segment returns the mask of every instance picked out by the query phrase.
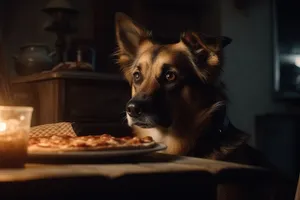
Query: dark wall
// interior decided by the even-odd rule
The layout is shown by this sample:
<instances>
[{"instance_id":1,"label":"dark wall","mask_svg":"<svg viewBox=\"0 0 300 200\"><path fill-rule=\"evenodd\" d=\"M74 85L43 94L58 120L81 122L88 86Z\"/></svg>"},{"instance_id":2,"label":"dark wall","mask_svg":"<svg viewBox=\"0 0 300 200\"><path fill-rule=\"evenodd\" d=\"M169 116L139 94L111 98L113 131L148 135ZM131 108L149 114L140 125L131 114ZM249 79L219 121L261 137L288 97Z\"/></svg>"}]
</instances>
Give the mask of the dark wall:
<instances>
[{"instance_id":1,"label":"dark wall","mask_svg":"<svg viewBox=\"0 0 300 200\"><path fill-rule=\"evenodd\" d=\"M111 56L116 48L114 18L115 12L124 12L140 24L152 31L155 36L178 39L181 32L188 29L205 32L208 34L220 34L220 9L219 0L203 1L188 0L182 1L171 1L145 0L141 1L137 0L127 0L121 1L115 0L111 0L104 3L100 1L94 1L95 17L95 38L98 49L98 71L114 72L118 72L118 69L113 58Z\"/></svg>"}]
</instances>

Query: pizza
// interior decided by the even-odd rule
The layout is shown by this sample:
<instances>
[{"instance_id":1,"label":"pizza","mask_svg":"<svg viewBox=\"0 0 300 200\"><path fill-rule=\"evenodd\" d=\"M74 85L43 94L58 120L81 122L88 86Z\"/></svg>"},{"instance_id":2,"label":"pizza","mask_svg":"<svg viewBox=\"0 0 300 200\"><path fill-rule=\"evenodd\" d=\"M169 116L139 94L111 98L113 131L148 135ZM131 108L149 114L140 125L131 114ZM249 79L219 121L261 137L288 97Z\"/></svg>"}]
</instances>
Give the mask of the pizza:
<instances>
[{"instance_id":1,"label":"pizza","mask_svg":"<svg viewBox=\"0 0 300 200\"><path fill-rule=\"evenodd\" d=\"M122 150L137 149L144 149L154 147L156 143L151 136L147 136L143 138L135 137L114 137L108 134L103 134L99 135L77 136L58 136L54 135L49 137L35 137L29 138L28 145L28 152L59 152L82 151L96 151L119 150L124 149Z\"/></svg>"}]
</instances>

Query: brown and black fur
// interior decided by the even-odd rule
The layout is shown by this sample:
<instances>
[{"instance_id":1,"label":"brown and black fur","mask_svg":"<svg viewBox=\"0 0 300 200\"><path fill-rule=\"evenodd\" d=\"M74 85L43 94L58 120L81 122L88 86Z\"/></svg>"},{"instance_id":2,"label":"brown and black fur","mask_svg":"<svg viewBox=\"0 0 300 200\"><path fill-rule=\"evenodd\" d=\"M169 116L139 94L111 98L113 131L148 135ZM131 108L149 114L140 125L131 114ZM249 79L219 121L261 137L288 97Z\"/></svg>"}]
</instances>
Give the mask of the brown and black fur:
<instances>
[{"instance_id":1,"label":"brown and black fur","mask_svg":"<svg viewBox=\"0 0 300 200\"><path fill-rule=\"evenodd\" d=\"M116 35L119 49L117 53L118 61L125 76L132 88L132 100L145 101L149 100L148 104L151 104L149 109L153 109L157 118L162 118L160 123L153 122L151 117L144 119L145 123L140 127L138 123L134 123L132 118L127 114L129 124L137 135L142 136L150 135L160 142L165 143L168 147L166 153L181 155L189 155L197 157L202 157L220 160L227 160L237 149L249 149L246 143L248 136L230 125L230 129L223 133L218 134L218 129L221 128L226 112L225 108L227 101L224 84L219 81L219 76L222 70L222 66L219 60L222 49L232 41L226 37L210 37L190 32L183 33L178 43L168 44L161 44L154 41L151 37L151 33L144 29L126 15L119 13L116 16ZM166 70L175 71L177 80L174 83L164 82L164 74ZM139 72L141 77L139 81L134 81L134 72ZM216 116L220 116L219 120L215 120ZM148 119L149 127L145 127Z\"/></svg>"},{"instance_id":2,"label":"brown and black fur","mask_svg":"<svg viewBox=\"0 0 300 200\"><path fill-rule=\"evenodd\" d=\"M270 168L271 166L260 152L247 145L248 135L235 127L230 123L224 126L224 120L226 116L226 105L228 101L225 91L225 85L219 80L222 70L221 55L222 49L232 42L229 37L214 37L189 31L182 34L177 43L162 44L154 40L150 32L145 29L123 13L116 13L116 36L118 48L116 54L120 67L132 90L132 96L127 105L127 119L135 134L139 136L152 136L156 141L165 143L168 147L165 153L198 157L258 166Z\"/></svg>"}]
</instances>

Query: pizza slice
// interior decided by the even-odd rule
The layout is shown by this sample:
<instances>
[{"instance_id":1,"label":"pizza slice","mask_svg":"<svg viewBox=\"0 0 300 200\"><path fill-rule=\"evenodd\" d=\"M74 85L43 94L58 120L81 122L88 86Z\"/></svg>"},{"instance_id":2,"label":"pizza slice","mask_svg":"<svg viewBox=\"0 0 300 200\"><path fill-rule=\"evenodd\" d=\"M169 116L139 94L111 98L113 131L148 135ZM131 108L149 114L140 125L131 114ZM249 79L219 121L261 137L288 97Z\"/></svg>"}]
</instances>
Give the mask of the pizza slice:
<instances>
[{"instance_id":1,"label":"pizza slice","mask_svg":"<svg viewBox=\"0 0 300 200\"><path fill-rule=\"evenodd\" d=\"M152 137L148 136L143 138L133 137L127 136L129 137L114 137L108 134L103 134L99 135L75 136L55 136L57 135L46 137L34 137L29 139L28 144L28 152L59 152L82 151L99 151L118 150L141 149L145 149L153 147L157 144Z\"/></svg>"}]
</instances>

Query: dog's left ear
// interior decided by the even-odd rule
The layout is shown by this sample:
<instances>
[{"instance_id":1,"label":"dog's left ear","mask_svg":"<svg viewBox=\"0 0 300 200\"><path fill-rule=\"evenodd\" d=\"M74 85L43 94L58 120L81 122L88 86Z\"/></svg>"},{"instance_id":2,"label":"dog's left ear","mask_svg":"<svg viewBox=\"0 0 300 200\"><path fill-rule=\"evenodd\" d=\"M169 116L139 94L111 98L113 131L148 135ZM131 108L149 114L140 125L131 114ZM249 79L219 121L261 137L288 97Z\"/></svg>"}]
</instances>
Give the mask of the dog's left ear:
<instances>
[{"instance_id":1,"label":"dog's left ear","mask_svg":"<svg viewBox=\"0 0 300 200\"><path fill-rule=\"evenodd\" d=\"M215 66L219 65L219 55L220 51L232 42L232 39L228 37L224 36L222 36L218 37L205 35L200 33L192 32L184 32L181 37L181 41L187 46L194 55L196 58L201 57L205 57L206 61L209 66Z\"/></svg>"},{"instance_id":2,"label":"dog's left ear","mask_svg":"<svg viewBox=\"0 0 300 200\"><path fill-rule=\"evenodd\" d=\"M115 14L115 21L116 37L117 43L119 50L117 53L119 62L121 65L125 65L129 63L133 60L136 55L138 48L140 44L143 40L148 38L149 36L148 32L141 26L139 25L128 16L123 13L119 12Z\"/></svg>"}]
</instances>

